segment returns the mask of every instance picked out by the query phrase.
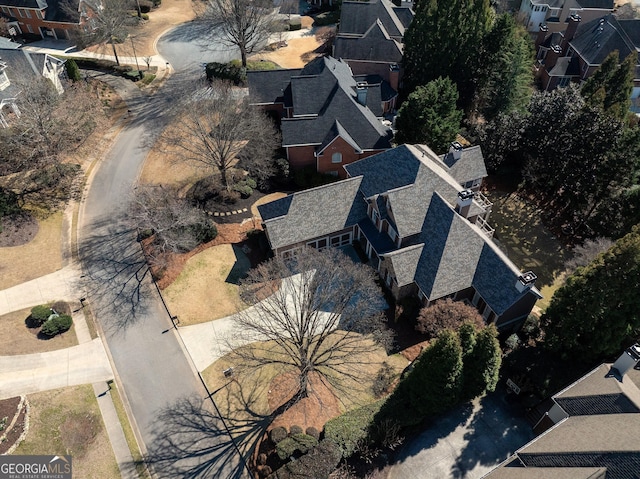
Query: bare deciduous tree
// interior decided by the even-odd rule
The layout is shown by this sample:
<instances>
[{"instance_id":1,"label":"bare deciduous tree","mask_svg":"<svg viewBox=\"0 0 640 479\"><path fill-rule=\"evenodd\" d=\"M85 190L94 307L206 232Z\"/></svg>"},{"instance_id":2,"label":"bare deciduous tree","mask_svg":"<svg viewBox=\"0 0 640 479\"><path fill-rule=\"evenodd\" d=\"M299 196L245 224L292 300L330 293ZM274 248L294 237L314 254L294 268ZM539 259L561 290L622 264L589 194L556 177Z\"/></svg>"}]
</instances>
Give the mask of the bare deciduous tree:
<instances>
[{"instance_id":1,"label":"bare deciduous tree","mask_svg":"<svg viewBox=\"0 0 640 479\"><path fill-rule=\"evenodd\" d=\"M449 330L457 332L464 322L468 322L472 323L480 328L484 327L484 321L478 312L475 308L459 301L454 301L448 298L446 299L437 301L434 305L426 307L421 310L417 319L416 330L427 335L431 338L436 337L442 330Z\"/></svg>"},{"instance_id":2,"label":"bare deciduous tree","mask_svg":"<svg viewBox=\"0 0 640 479\"><path fill-rule=\"evenodd\" d=\"M320 252L311 248L304 248L293 258L285 259L276 257L251 270L241 285L240 293L244 303L253 304L251 308L239 311L236 316L238 341L257 341L249 347L236 347L232 354L241 366L255 368L267 366L276 367L282 373L296 374L297 389L290 400L282 406L281 410L286 409L313 391L310 380L318 380L344 391L344 381L362 382L364 364L371 360L366 356L388 338L380 312L384 304L380 290L374 281L372 269L364 265L356 264L338 250L331 249Z\"/></svg>"},{"instance_id":3,"label":"bare deciduous tree","mask_svg":"<svg viewBox=\"0 0 640 479\"><path fill-rule=\"evenodd\" d=\"M150 261L160 267L166 253L172 252L177 253L190 251L198 245L214 238L218 234L215 225L202 210L195 208L186 200L178 197L177 192L169 188L160 186L139 186L136 190L133 200L132 217L137 227L146 235L153 235L153 250L150 254Z\"/></svg>"},{"instance_id":4,"label":"bare deciduous tree","mask_svg":"<svg viewBox=\"0 0 640 479\"><path fill-rule=\"evenodd\" d=\"M575 272L578 268L586 266L590 263L600 254L608 250L615 242L608 238L599 237L594 239L588 239L581 245L576 246L573 251L574 255L572 258L567 261L565 265L568 273L571 274Z\"/></svg>"},{"instance_id":5,"label":"bare deciduous tree","mask_svg":"<svg viewBox=\"0 0 640 479\"><path fill-rule=\"evenodd\" d=\"M202 19L212 24L213 28L222 33L219 40L231 46L236 46L240 50L242 66L247 67L247 56L266 44L271 33L275 31L277 22L276 12L272 0L209 0L208 6L202 14Z\"/></svg>"},{"instance_id":6,"label":"bare deciduous tree","mask_svg":"<svg viewBox=\"0 0 640 479\"><path fill-rule=\"evenodd\" d=\"M239 95L239 91L226 82L214 82L209 90L203 94L185 95L183 103L178 107L174 124L166 130L163 136L165 142L169 145L177 147L181 154L181 160L198 163L220 174L222 185L229 191L233 185L229 177L230 170L237 167L249 170L252 175L260 179L270 176L274 169L273 155L277 145L277 133L271 120L260 110L250 105L247 98Z\"/></svg>"}]
</instances>

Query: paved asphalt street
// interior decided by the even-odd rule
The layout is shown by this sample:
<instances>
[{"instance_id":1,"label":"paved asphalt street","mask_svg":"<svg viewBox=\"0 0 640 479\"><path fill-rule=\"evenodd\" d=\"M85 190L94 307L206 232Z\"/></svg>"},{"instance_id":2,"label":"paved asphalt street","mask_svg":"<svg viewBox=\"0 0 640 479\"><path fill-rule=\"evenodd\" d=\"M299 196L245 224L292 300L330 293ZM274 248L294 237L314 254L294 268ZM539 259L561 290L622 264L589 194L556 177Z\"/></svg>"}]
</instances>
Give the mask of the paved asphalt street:
<instances>
[{"instance_id":1,"label":"paved asphalt street","mask_svg":"<svg viewBox=\"0 0 640 479\"><path fill-rule=\"evenodd\" d=\"M100 165L91 180L80 222L79 239L80 254L84 270L83 286L105 333L107 344L153 468L159 477L183 478L216 477L244 477L242 463L214 409L206 398L207 394L183 349L179 338L152 282L129 218L134 185L147 153L162 128L162 117L175 92L180 91L180 85L200 76L199 63L206 61L226 61L230 52L189 41L200 36L197 23L189 23L169 33L159 42L160 52L177 72L154 96L150 97L124 83L131 119L118 136L110 152Z\"/></svg>"}]
</instances>

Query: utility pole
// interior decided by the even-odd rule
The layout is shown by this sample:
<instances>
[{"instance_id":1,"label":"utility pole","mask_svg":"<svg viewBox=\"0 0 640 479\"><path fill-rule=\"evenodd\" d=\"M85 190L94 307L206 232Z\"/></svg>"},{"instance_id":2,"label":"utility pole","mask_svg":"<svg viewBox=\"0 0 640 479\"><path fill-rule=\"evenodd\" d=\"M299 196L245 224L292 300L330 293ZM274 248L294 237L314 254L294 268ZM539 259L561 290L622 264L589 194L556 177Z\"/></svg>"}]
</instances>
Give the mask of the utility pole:
<instances>
[{"instance_id":1,"label":"utility pole","mask_svg":"<svg viewBox=\"0 0 640 479\"><path fill-rule=\"evenodd\" d=\"M132 42L132 47L134 55L136 66L138 73L138 75L141 79L142 77L142 72L140 71L137 56L135 50L134 42L133 40L133 36L130 36L131 44Z\"/></svg>"}]
</instances>

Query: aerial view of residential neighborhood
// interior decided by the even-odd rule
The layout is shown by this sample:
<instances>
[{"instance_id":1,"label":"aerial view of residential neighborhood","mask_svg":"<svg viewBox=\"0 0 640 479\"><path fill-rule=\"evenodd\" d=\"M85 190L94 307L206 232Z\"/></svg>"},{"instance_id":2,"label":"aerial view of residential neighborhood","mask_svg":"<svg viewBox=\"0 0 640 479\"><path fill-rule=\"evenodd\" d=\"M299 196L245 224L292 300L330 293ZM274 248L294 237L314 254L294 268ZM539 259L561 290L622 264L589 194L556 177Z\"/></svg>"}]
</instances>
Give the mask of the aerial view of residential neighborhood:
<instances>
[{"instance_id":1,"label":"aerial view of residential neighborhood","mask_svg":"<svg viewBox=\"0 0 640 479\"><path fill-rule=\"evenodd\" d=\"M0 0L0 479L640 479L640 0Z\"/></svg>"}]
</instances>

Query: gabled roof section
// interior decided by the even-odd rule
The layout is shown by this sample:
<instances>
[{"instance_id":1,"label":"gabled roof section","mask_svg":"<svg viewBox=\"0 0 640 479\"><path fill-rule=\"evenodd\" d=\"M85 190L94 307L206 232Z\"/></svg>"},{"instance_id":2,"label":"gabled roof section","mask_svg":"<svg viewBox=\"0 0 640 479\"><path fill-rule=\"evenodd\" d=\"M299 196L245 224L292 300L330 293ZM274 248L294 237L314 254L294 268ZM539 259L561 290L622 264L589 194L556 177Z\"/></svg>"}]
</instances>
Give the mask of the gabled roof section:
<instances>
[{"instance_id":1,"label":"gabled roof section","mask_svg":"<svg viewBox=\"0 0 640 479\"><path fill-rule=\"evenodd\" d=\"M410 284L414 282L420 258L423 252L425 245L421 243L384 254L384 257L389 259L391 261L398 285L400 287Z\"/></svg>"},{"instance_id":2,"label":"gabled roof section","mask_svg":"<svg viewBox=\"0 0 640 479\"><path fill-rule=\"evenodd\" d=\"M249 88L250 101L254 104L261 104L282 103L286 106L290 107L292 103L291 96L291 77L299 74L301 69L281 69L283 70L260 71L247 71L247 80Z\"/></svg>"},{"instance_id":3,"label":"gabled roof section","mask_svg":"<svg viewBox=\"0 0 640 479\"><path fill-rule=\"evenodd\" d=\"M334 46L334 57L352 60L377 61L377 62L398 63L402 61L403 48L402 44L398 41L390 37L382 24L381 20L376 20L362 37L343 36L339 36L335 39Z\"/></svg>"},{"instance_id":4,"label":"gabled roof section","mask_svg":"<svg viewBox=\"0 0 640 479\"><path fill-rule=\"evenodd\" d=\"M359 193L360 178L353 178L296 193L268 204L259 206L258 209L268 230L269 239L274 249L336 232L355 224L366 216L366 203Z\"/></svg>"},{"instance_id":5,"label":"gabled roof section","mask_svg":"<svg viewBox=\"0 0 640 479\"><path fill-rule=\"evenodd\" d=\"M487 176L487 171L480 145L462 149L460 157L457 161L452 153L448 153L440 156L439 158L447 167L449 172L455 179L458 183L462 184L479 178L483 178Z\"/></svg>"},{"instance_id":6,"label":"gabled roof section","mask_svg":"<svg viewBox=\"0 0 640 479\"><path fill-rule=\"evenodd\" d=\"M631 53L636 53L636 46L614 15L610 14L598 19L596 19L583 25L579 26L573 39L570 43L571 47L588 63L594 65L600 65L608 55L615 50L617 50L621 59L625 58ZM637 23L625 23L625 27L629 30L640 28L640 20L630 20ZM635 32L632 36L637 38Z\"/></svg>"},{"instance_id":7,"label":"gabled roof section","mask_svg":"<svg viewBox=\"0 0 640 479\"><path fill-rule=\"evenodd\" d=\"M47 6L45 14L45 20L50 21L69 23L79 23L80 19L79 4L79 0L46 0Z\"/></svg>"},{"instance_id":8,"label":"gabled roof section","mask_svg":"<svg viewBox=\"0 0 640 479\"><path fill-rule=\"evenodd\" d=\"M407 20L412 14L404 11L400 14L401 20L393 3L388 0L371 0L367 2L355 1L343 1L341 9L341 14L339 31L339 35L364 35L367 30L379 19L385 29L391 37L402 38L408 25Z\"/></svg>"},{"instance_id":9,"label":"gabled roof section","mask_svg":"<svg viewBox=\"0 0 640 479\"><path fill-rule=\"evenodd\" d=\"M11 50L20 48L21 44L14 42L9 39L4 37L0 37L0 50ZM0 54L1 56L1 51Z\"/></svg>"},{"instance_id":10,"label":"gabled roof section","mask_svg":"<svg viewBox=\"0 0 640 479\"><path fill-rule=\"evenodd\" d=\"M349 134L342 126L337 119L334 124L327 134L324 140L318 149L317 153L319 154L337 138L340 137L353 147L356 152L361 153L362 151L358 144L355 141Z\"/></svg>"},{"instance_id":11,"label":"gabled roof section","mask_svg":"<svg viewBox=\"0 0 640 479\"><path fill-rule=\"evenodd\" d=\"M580 76L580 65L579 61L577 57L560 57L557 61L553 68L548 72L549 76L556 77L562 77L569 76L573 77Z\"/></svg>"},{"instance_id":12,"label":"gabled roof section","mask_svg":"<svg viewBox=\"0 0 640 479\"><path fill-rule=\"evenodd\" d=\"M27 82L39 77L43 77L44 67L48 54L36 53L21 49L0 49L0 60L6 63L7 67L4 71L7 75L11 84L6 88L0 92L0 99L15 98L20 91L19 84L22 82Z\"/></svg>"}]
</instances>

